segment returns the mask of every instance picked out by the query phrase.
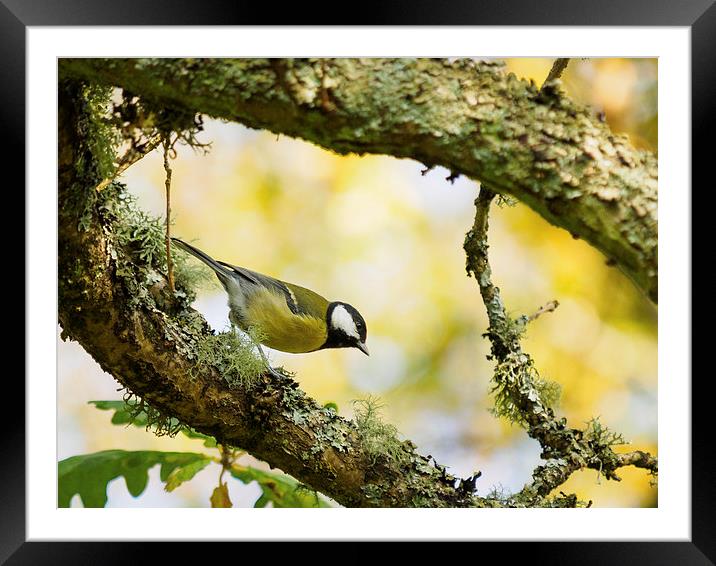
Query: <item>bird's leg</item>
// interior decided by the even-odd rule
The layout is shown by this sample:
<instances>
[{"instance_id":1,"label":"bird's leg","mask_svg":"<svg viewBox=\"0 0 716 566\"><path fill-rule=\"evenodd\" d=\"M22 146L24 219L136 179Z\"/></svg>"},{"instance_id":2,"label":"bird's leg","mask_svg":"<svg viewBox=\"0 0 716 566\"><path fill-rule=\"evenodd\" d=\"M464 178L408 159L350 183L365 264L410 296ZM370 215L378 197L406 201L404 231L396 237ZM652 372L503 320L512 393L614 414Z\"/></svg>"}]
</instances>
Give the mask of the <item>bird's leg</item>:
<instances>
[{"instance_id":1,"label":"bird's leg","mask_svg":"<svg viewBox=\"0 0 716 566\"><path fill-rule=\"evenodd\" d=\"M269 373L275 377L279 379L285 379L285 376L280 373L271 366L269 360L260 344L254 342L259 353Z\"/></svg>"}]
</instances>

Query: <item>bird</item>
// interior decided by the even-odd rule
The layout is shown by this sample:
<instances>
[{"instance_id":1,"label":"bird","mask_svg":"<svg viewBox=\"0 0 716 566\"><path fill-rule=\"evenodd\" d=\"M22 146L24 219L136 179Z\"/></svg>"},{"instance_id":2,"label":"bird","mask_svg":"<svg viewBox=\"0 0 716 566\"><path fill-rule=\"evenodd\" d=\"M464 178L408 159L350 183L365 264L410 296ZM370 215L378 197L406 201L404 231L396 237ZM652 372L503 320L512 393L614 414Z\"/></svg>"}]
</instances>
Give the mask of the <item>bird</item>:
<instances>
[{"instance_id":1,"label":"bird","mask_svg":"<svg viewBox=\"0 0 716 566\"><path fill-rule=\"evenodd\" d=\"M216 260L201 250L176 237L172 237L173 244L201 261L213 270L228 295L229 321L247 333L252 328L260 328L261 344L273 349L290 353L307 353L329 348L356 348L368 356L369 351L366 345L367 329L365 320L356 308L344 301L330 301L310 289L290 283L238 266ZM276 371L271 367L262 349L257 343L258 350L271 373L277 375Z\"/></svg>"}]
</instances>

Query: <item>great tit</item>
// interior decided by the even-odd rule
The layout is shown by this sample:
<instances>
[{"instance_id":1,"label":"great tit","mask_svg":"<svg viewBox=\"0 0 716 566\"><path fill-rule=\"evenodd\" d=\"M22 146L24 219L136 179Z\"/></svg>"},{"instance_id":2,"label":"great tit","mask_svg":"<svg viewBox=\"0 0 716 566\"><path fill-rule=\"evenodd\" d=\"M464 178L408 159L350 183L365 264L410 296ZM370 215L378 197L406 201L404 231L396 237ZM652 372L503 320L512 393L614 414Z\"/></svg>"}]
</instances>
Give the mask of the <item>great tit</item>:
<instances>
[{"instance_id":1,"label":"great tit","mask_svg":"<svg viewBox=\"0 0 716 566\"><path fill-rule=\"evenodd\" d=\"M336 301L331 302L315 292L300 286L282 281L247 269L216 260L197 248L177 238L171 238L177 246L202 261L214 271L228 295L229 320L246 332L252 327L258 327L264 337L262 344L274 349L291 353L306 353L328 348L354 347L369 355L366 343L367 329L364 319L354 307L344 302ZM266 362L265 356L259 347L259 351Z\"/></svg>"}]
</instances>

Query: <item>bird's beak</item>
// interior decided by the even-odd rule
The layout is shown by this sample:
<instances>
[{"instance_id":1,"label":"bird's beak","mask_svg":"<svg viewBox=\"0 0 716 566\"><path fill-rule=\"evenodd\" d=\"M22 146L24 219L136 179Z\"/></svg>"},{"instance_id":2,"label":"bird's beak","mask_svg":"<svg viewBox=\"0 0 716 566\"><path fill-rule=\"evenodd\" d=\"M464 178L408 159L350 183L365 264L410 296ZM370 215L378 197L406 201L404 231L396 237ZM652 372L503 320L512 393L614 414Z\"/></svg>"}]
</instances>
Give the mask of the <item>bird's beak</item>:
<instances>
[{"instance_id":1,"label":"bird's beak","mask_svg":"<svg viewBox=\"0 0 716 566\"><path fill-rule=\"evenodd\" d=\"M365 343L363 342L358 342L356 345L356 347L362 351L365 354L369 356L369 351Z\"/></svg>"}]
</instances>

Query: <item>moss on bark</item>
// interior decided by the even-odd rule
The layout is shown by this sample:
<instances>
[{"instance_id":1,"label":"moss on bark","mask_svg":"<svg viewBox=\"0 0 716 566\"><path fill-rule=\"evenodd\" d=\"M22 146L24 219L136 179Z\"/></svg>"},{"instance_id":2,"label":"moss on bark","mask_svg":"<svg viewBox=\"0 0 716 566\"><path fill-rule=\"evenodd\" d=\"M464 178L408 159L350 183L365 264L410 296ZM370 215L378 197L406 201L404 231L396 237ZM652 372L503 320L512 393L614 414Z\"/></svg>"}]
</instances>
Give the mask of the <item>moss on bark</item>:
<instances>
[{"instance_id":1,"label":"moss on bark","mask_svg":"<svg viewBox=\"0 0 716 566\"><path fill-rule=\"evenodd\" d=\"M305 139L339 153L376 153L415 159L429 166L440 165L488 184L494 191L515 196L552 223L566 229L602 251L610 262L620 267L653 301L657 301L657 160L651 153L634 149L624 136L616 135L589 109L574 103L549 82L542 90L505 72L499 63L436 59L61 59L60 72L120 87L158 102Z\"/></svg>"}]
</instances>

